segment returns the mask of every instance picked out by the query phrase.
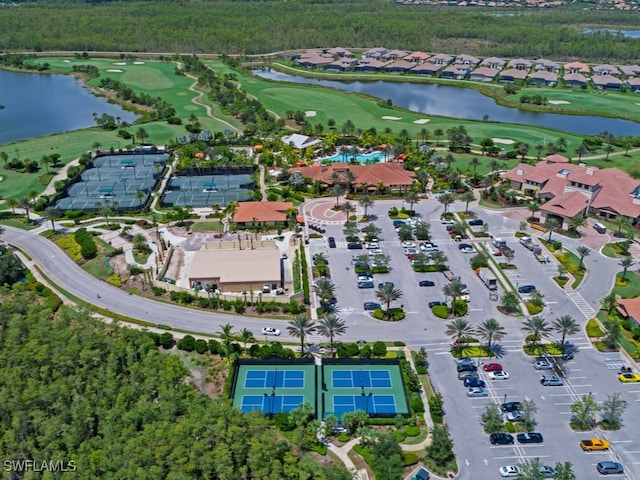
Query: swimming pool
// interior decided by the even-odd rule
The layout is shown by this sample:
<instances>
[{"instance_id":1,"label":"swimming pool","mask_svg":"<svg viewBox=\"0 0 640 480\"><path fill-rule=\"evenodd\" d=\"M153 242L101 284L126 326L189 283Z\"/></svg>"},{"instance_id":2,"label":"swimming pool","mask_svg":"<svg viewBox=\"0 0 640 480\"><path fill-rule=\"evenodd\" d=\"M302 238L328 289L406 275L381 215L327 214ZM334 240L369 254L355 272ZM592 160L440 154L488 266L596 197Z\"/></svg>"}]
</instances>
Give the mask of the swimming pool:
<instances>
[{"instance_id":1,"label":"swimming pool","mask_svg":"<svg viewBox=\"0 0 640 480\"><path fill-rule=\"evenodd\" d=\"M384 152L375 152L367 155L357 154L356 155L350 154L342 155L344 154L339 153L331 157L321 159L322 162L352 162L354 161L359 163L364 164L378 163L384 160L385 156Z\"/></svg>"}]
</instances>

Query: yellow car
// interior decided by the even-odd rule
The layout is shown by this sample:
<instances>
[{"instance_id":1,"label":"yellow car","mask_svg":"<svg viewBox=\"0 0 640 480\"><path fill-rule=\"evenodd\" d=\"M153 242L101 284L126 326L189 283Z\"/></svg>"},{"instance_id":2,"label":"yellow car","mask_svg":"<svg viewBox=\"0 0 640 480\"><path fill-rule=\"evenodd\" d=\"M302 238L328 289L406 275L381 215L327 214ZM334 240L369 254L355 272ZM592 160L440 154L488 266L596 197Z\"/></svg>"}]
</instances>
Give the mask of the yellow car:
<instances>
[{"instance_id":1,"label":"yellow car","mask_svg":"<svg viewBox=\"0 0 640 480\"><path fill-rule=\"evenodd\" d=\"M580 441L580 446L584 451L605 450L609 450L609 443L607 440L596 438L589 439Z\"/></svg>"},{"instance_id":2,"label":"yellow car","mask_svg":"<svg viewBox=\"0 0 640 480\"><path fill-rule=\"evenodd\" d=\"M635 383L640 382L640 374L636 373L620 373L618 377L621 382L626 383Z\"/></svg>"}]
</instances>

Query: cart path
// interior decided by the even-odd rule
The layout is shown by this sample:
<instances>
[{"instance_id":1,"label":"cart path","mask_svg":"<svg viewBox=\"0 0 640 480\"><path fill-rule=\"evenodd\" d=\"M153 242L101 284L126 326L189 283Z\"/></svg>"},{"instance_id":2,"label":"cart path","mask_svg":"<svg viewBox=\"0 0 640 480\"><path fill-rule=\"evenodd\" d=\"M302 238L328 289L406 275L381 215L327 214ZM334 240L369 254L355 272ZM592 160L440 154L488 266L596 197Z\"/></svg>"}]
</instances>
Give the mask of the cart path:
<instances>
[{"instance_id":1,"label":"cart path","mask_svg":"<svg viewBox=\"0 0 640 480\"><path fill-rule=\"evenodd\" d=\"M189 86L189 90L197 95L191 99L192 103L193 103L202 107L206 109L207 116L220 122L227 126L238 134L242 134L242 130L223 119L214 115L210 106L199 101L204 95L204 92L196 89L197 82L197 78L191 75L187 74L186 76L194 80L193 84Z\"/></svg>"}]
</instances>

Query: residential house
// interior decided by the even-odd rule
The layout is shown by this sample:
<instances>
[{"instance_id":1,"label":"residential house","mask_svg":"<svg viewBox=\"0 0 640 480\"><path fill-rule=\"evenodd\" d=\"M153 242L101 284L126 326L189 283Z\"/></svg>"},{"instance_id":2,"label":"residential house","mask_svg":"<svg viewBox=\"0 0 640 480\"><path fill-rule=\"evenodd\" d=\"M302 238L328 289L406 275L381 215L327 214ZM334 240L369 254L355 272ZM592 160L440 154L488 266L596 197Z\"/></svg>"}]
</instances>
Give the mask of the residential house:
<instances>
[{"instance_id":1,"label":"residential house","mask_svg":"<svg viewBox=\"0 0 640 480\"><path fill-rule=\"evenodd\" d=\"M595 88L603 90L620 90L622 86L622 81L617 77L610 75L595 75L590 78Z\"/></svg>"},{"instance_id":2,"label":"residential house","mask_svg":"<svg viewBox=\"0 0 640 480\"><path fill-rule=\"evenodd\" d=\"M297 62L300 66L308 68L326 67L328 65L334 62L334 58L331 56L320 52L314 51L307 51L300 56L297 60Z\"/></svg>"},{"instance_id":3,"label":"residential house","mask_svg":"<svg viewBox=\"0 0 640 480\"><path fill-rule=\"evenodd\" d=\"M627 298L629 299L621 298L617 299L616 311L623 319L630 320L635 327L639 326L640 318L640 296L635 298Z\"/></svg>"},{"instance_id":4,"label":"residential house","mask_svg":"<svg viewBox=\"0 0 640 480\"><path fill-rule=\"evenodd\" d=\"M587 83L587 78L583 75L579 73L568 73L567 74L565 70L564 78L564 82L565 86L570 87L584 87Z\"/></svg>"},{"instance_id":5,"label":"residential house","mask_svg":"<svg viewBox=\"0 0 640 480\"><path fill-rule=\"evenodd\" d=\"M440 53L430 57L427 61L427 63L430 63L438 65L447 65L453 61L454 57L450 55Z\"/></svg>"},{"instance_id":6,"label":"residential house","mask_svg":"<svg viewBox=\"0 0 640 480\"><path fill-rule=\"evenodd\" d=\"M463 54L456 57L454 63L468 66L472 66L474 67L476 66L480 63L480 59L476 57L469 55Z\"/></svg>"},{"instance_id":7,"label":"residential house","mask_svg":"<svg viewBox=\"0 0 640 480\"><path fill-rule=\"evenodd\" d=\"M367 72L373 72L381 70L388 62L383 62L375 59L369 58L362 58L353 67L354 71Z\"/></svg>"},{"instance_id":8,"label":"residential house","mask_svg":"<svg viewBox=\"0 0 640 480\"><path fill-rule=\"evenodd\" d=\"M501 71L499 69L482 66L472 71L469 75L469 79L475 81L490 82L494 80L498 75Z\"/></svg>"},{"instance_id":9,"label":"residential house","mask_svg":"<svg viewBox=\"0 0 640 480\"><path fill-rule=\"evenodd\" d=\"M561 69L561 65L555 62L545 59L541 58L535 61L535 71L546 71L555 73L559 73Z\"/></svg>"},{"instance_id":10,"label":"residential house","mask_svg":"<svg viewBox=\"0 0 640 480\"><path fill-rule=\"evenodd\" d=\"M249 225L253 223L265 225L285 225L287 221L287 211L294 208L292 202L271 202L249 201L247 202L239 202L236 207L233 217L233 221L238 225Z\"/></svg>"},{"instance_id":11,"label":"residential house","mask_svg":"<svg viewBox=\"0 0 640 480\"><path fill-rule=\"evenodd\" d=\"M410 72L415 74L422 75L435 75L439 73L444 67L443 65L427 62L422 64L417 65L410 70Z\"/></svg>"},{"instance_id":12,"label":"residential house","mask_svg":"<svg viewBox=\"0 0 640 480\"><path fill-rule=\"evenodd\" d=\"M414 63L403 60L396 60L398 61L393 61L387 64L381 68L383 71L392 73L405 72L415 67Z\"/></svg>"},{"instance_id":13,"label":"residential house","mask_svg":"<svg viewBox=\"0 0 640 480\"><path fill-rule=\"evenodd\" d=\"M507 65L507 68L511 69L528 71L530 70L532 66L532 62L531 61L519 58L520 59L514 59L510 61Z\"/></svg>"},{"instance_id":14,"label":"residential house","mask_svg":"<svg viewBox=\"0 0 640 480\"><path fill-rule=\"evenodd\" d=\"M429 59L431 55L428 54L423 52L417 51L411 53L403 58L403 60L418 64L419 64L423 63Z\"/></svg>"},{"instance_id":15,"label":"residential house","mask_svg":"<svg viewBox=\"0 0 640 480\"><path fill-rule=\"evenodd\" d=\"M298 172L304 177L316 181L320 181L325 188L335 183L340 184L348 190L356 190L372 192L376 192L381 184L395 193L402 193L410 190L415 178L415 173L404 169L401 163L385 162L372 165L354 165L342 163L334 163L327 165L295 168L292 172ZM353 174L354 182L350 184L345 174L348 170ZM334 172L338 173L338 180L334 182L332 178Z\"/></svg>"},{"instance_id":16,"label":"residential house","mask_svg":"<svg viewBox=\"0 0 640 480\"><path fill-rule=\"evenodd\" d=\"M362 58L366 58L379 59L386 54L388 50L386 48L380 47L376 47L365 51L362 54Z\"/></svg>"},{"instance_id":17,"label":"residential house","mask_svg":"<svg viewBox=\"0 0 640 480\"><path fill-rule=\"evenodd\" d=\"M526 80L528 74L527 70L511 68L508 68L500 73L499 82L512 82L518 80L522 81Z\"/></svg>"},{"instance_id":18,"label":"residential house","mask_svg":"<svg viewBox=\"0 0 640 480\"><path fill-rule=\"evenodd\" d=\"M342 57L329 64L325 66L326 71L327 70L340 71L344 71L352 69L358 64L358 59L351 57Z\"/></svg>"},{"instance_id":19,"label":"residential house","mask_svg":"<svg viewBox=\"0 0 640 480\"><path fill-rule=\"evenodd\" d=\"M529 77L529 83L532 85L540 85L552 87L556 85L558 78L558 74L554 72L546 70L541 70L530 74Z\"/></svg>"},{"instance_id":20,"label":"residential house","mask_svg":"<svg viewBox=\"0 0 640 480\"><path fill-rule=\"evenodd\" d=\"M513 188L535 191L540 198L548 201L541 206L542 221L549 217L555 217L562 222L576 214L590 213L609 218L620 215L627 216L634 224L640 215L640 181L634 179L624 172L616 168L599 169L595 167L569 164L562 162L553 162L543 161L535 165L521 164L502 175L509 180Z\"/></svg>"},{"instance_id":21,"label":"residential house","mask_svg":"<svg viewBox=\"0 0 640 480\"><path fill-rule=\"evenodd\" d=\"M632 92L636 93L640 93L640 77L634 77L632 78L628 78L625 82L631 90Z\"/></svg>"},{"instance_id":22,"label":"residential house","mask_svg":"<svg viewBox=\"0 0 640 480\"><path fill-rule=\"evenodd\" d=\"M640 76L640 66L636 65L624 65L618 67L621 73L626 76L629 77Z\"/></svg>"},{"instance_id":23,"label":"residential house","mask_svg":"<svg viewBox=\"0 0 640 480\"><path fill-rule=\"evenodd\" d=\"M619 76L620 72L618 68L614 66L606 64L602 64L604 65L599 65L592 67L592 75L614 75Z\"/></svg>"},{"instance_id":24,"label":"residential house","mask_svg":"<svg viewBox=\"0 0 640 480\"><path fill-rule=\"evenodd\" d=\"M472 68L468 65L458 64L454 64L444 69L441 74L441 78L444 78L461 80L468 76Z\"/></svg>"},{"instance_id":25,"label":"residential house","mask_svg":"<svg viewBox=\"0 0 640 480\"><path fill-rule=\"evenodd\" d=\"M335 48L327 49L325 53L338 58L348 57L352 57L354 56L352 52L341 47L337 47Z\"/></svg>"},{"instance_id":26,"label":"residential house","mask_svg":"<svg viewBox=\"0 0 640 480\"><path fill-rule=\"evenodd\" d=\"M390 61L394 61L400 59L402 59L408 55L410 53L402 50L390 50L383 54L380 59L383 60Z\"/></svg>"},{"instance_id":27,"label":"residential house","mask_svg":"<svg viewBox=\"0 0 640 480\"><path fill-rule=\"evenodd\" d=\"M487 68L501 70L506 64L506 60L496 57L488 57L488 58L483 59L479 66L485 67L489 67Z\"/></svg>"},{"instance_id":28,"label":"residential house","mask_svg":"<svg viewBox=\"0 0 640 480\"><path fill-rule=\"evenodd\" d=\"M577 62L572 62L568 63L563 66L565 77L567 73L588 75L591 71L588 65L584 63L575 61Z\"/></svg>"}]
</instances>

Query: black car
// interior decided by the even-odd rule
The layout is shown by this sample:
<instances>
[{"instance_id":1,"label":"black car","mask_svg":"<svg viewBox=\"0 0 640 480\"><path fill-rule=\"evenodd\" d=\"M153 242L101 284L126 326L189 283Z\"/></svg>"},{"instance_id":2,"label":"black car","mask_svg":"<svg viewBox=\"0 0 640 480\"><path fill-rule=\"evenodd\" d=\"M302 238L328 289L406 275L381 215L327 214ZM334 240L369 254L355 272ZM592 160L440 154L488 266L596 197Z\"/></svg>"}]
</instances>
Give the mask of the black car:
<instances>
[{"instance_id":1,"label":"black car","mask_svg":"<svg viewBox=\"0 0 640 480\"><path fill-rule=\"evenodd\" d=\"M473 251L473 247L471 244L465 243L460 243L458 246L459 250L461 250L472 249Z\"/></svg>"},{"instance_id":2,"label":"black car","mask_svg":"<svg viewBox=\"0 0 640 480\"><path fill-rule=\"evenodd\" d=\"M335 239L334 237L328 237L328 244L329 248L336 248L336 244Z\"/></svg>"},{"instance_id":3,"label":"black car","mask_svg":"<svg viewBox=\"0 0 640 480\"><path fill-rule=\"evenodd\" d=\"M492 433L490 436L490 443L493 445L509 445L514 444L514 438L511 434L503 433Z\"/></svg>"},{"instance_id":4,"label":"black car","mask_svg":"<svg viewBox=\"0 0 640 480\"><path fill-rule=\"evenodd\" d=\"M542 434L535 432L531 432L533 433L523 433L517 434L517 441L522 444L527 443L541 443L543 442L543 438Z\"/></svg>"},{"instance_id":5,"label":"black car","mask_svg":"<svg viewBox=\"0 0 640 480\"><path fill-rule=\"evenodd\" d=\"M349 242L347 245L347 249L352 249L350 250L357 249L363 249L363 247L361 243L355 242Z\"/></svg>"},{"instance_id":6,"label":"black car","mask_svg":"<svg viewBox=\"0 0 640 480\"><path fill-rule=\"evenodd\" d=\"M432 308L436 306L446 306L448 305L444 302L438 301L433 301L428 303L429 308Z\"/></svg>"},{"instance_id":7,"label":"black car","mask_svg":"<svg viewBox=\"0 0 640 480\"><path fill-rule=\"evenodd\" d=\"M477 367L473 364L468 364L464 363L466 364L460 364L456 367L458 372L461 372L466 371L473 372L477 371Z\"/></svg>"},{"instance_id":8,"label":"black car","mask_svg":"<svg viewBox=\"0 0 640 480\"><path fill-rule=\"evenodd\" d=\"M471 226L480 226L484 224L484 221L481 219L473 219L467 222Z\"/></svg>"},{"instance_id":9,"label":"black car","mask_svg":"<svg viewBox=\"0 0 640 480\"><path fill-rule=\"evenodd\" d=\"M503 403L501 406L501 411L506 413L515 411L520 410L521 410L521 403L519 402L506 402L508 403Z\"/></svg>"},{"instance_id":10,"label":"black car","mask_svg":"<svg viewBox=\"0 0 640 480\"><path fill-rule=\"evenodd\" d=\"M435 286L435 283L432 281L426 280L422 280L420 281L419 282L419 286L424 287L428 287Z\"/></svg>"},{"instance_id":11,"label":"black car","mask_svg":"<svg viewBox=\"0 0 640 480\"><path fill-rule=\"evenodd\" d=\"M362 281L358 282L358 288L361 289L375 288L375 286L373 282L371 281Z\"/></svg>"},{"instance_id":12,"label":"black car","mask_svg":"<svg viewBox=\"0 0 640 480\"><path fill-rule=\"evenodd\" d=\"M389 285L392 287L394 287L394 283L392 282L388 282L388 281L386 282L382 282L378 284L378 288L381 289Z\"/></svg>"},{"instance_id":13,"label":"black car","mask_svg":"<svg viewBox=\"0 0 640 480\"><path fill-rule=\"evenodd\" d=\"M381 306L379 303L373 302L364 302L364 310L369 311L375 310L379 308L381 308Z\"/></svg>"},{"instance_id":14,"label":"black car","mask_svg":"<svg viewBox=\"0 0 640 480\"><path fill-rule=\"evenodd\" d=\"M527 294L532 292L536 290L536 287L533 285L522 285L517 288L518 292L518 293Z\"/></svg>"}]
</instances>

